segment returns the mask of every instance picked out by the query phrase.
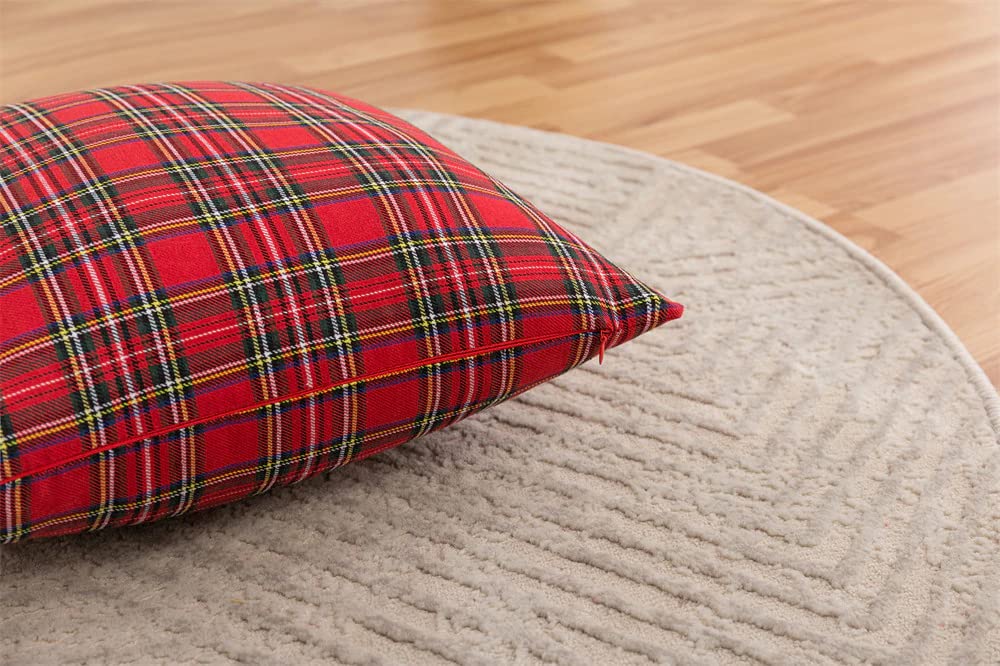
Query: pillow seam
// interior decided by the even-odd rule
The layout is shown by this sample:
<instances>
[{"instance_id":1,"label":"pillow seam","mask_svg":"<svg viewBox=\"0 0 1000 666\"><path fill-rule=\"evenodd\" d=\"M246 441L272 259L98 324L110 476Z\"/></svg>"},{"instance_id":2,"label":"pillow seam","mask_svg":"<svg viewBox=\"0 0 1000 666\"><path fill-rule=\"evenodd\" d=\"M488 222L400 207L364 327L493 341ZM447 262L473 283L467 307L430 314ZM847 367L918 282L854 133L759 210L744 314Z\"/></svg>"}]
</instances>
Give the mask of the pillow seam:
<instances>
[{"instance_id":1,"label":"pillow seam","mask_svg":"<svg viewBox=\"0 0 1000 666\"><path fill-rule=\"evenodd\" d=\"M0 479L0 488L104 452L118 449L142 441L167 436L184 429L225 420L238 415L253 412L265 407L301 400L356 383L371 381L428 367L437 364L471 359L491 353L586 335L599 334L603 336L614 332L603 328L597 328L572 332L528 337L489 345L474 349L460 350L374 373L358 375L325 385L321 387L284 396L268 401L261 401L219 414L191 420L103 446L93 448L31 470Z\"/></svg>"}]
</instances>

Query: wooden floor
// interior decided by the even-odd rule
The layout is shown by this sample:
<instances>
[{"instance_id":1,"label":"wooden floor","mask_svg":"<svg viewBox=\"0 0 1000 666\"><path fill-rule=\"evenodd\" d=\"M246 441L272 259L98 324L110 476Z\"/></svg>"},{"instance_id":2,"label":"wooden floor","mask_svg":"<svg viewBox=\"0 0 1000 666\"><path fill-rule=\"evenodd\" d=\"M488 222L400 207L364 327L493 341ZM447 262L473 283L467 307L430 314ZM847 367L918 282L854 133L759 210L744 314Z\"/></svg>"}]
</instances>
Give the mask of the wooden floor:
<instances>
[{"instance_id":1,"label":"wooden floor","mask_svg":"<svg viewBox=\"0 0 1000 666\"><path fill-rule=\"evenodd\" d=\"M133 3L109 0L0 1L0 103L98 85L161 80L220 79L272 80L325 87L383 105L413 107L490 118L623 144L678 160L745 182L828 223L889 264L925 297L958 333L997 385L1000 379L1000 0L815 2L801 0L505 2L501 1L299 2L281 0Z\"/></svg>"}]
</instances>

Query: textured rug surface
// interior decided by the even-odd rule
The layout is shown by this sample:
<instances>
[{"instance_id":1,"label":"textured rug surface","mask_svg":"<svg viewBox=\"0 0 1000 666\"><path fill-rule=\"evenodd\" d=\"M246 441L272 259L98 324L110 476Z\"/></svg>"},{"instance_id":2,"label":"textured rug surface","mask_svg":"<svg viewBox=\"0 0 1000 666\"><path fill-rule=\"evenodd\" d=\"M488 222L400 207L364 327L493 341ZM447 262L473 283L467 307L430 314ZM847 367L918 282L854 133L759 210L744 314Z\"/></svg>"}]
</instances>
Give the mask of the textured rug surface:
<instances>
[{"instance_id":1,"label":"textured rug surface","mask_svg":"<svg viewBox=\"0 0 1000 666\"><path fill-rule=\"evenodd\" d=\"M11 546L0 550L0 663L341 663L345 664L642 663L1000 663L1000 405L996 393L949 330L897 277L824 227L751 191L662 160L608 145L471 120L411 112L410 118L523 194L613 259L688 306L685 317L523 396L407 446L264 497L151 526Z\"/></svg>"}]
</instances>

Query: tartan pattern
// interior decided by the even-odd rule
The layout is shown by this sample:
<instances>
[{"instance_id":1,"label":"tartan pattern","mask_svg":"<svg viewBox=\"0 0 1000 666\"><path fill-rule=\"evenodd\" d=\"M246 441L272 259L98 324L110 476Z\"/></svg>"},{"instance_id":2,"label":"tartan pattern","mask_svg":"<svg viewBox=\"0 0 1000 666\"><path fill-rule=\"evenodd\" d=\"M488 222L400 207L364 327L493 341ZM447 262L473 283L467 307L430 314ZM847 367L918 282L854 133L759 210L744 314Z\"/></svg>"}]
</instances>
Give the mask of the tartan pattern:
<instances>
[{"instance_id":1,"label":"tartan pattern","mask_svg":"<svg viewBox=\"0 0 1000 666\"><path fill-rule=\"evenodd\" d=\"M683 309L631 277L506 188L415 127L363 102L308 88L267 84L203 82L116 87L75 93L0 107L0 543L145 522L267 491L412 439L528 389L680 314Z\"/></svg>"}]
</instances>

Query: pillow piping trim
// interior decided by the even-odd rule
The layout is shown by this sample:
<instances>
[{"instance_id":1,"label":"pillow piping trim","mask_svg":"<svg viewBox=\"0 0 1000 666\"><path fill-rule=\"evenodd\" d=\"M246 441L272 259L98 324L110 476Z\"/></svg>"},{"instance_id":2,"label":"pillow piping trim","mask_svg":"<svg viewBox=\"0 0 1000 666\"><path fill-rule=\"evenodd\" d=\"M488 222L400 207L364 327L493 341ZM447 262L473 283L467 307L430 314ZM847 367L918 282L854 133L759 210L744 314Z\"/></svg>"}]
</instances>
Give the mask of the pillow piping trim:
<instances>
[{"instance_id":1,"label":"pillow piping trim","mask_svg":"<svg viewBox=\"0 0 1000 666\"><path fill-rule=\"evenodd\" d=\"M74 518L69 514L63 514L33 526L29 529L17 530L5 535L0 532L0 544L20 542L26 534L39 532L29 538L52 538L74 533L74 531L63 531L58 527ZM206 504L200 507L198 511L228 503L235 497L246 496L248 490L260 485L256 481L214 495L208 494ZM568 340L598 333L604 338L606 331L598 329L582 331L568 335L538 336L540 340L522 345L516 344L505 348L535 347L554 341ZM390 442L365 451L350 461L356 462L397 446L398 442ZM154 498L147 497L132 504L116 505L116 509L131 510L155 501L162 501L166 495ZM537 386L549 382L551 378L539 380L508 395L504 399L512 398ZM307 454L302 454L293 458L278 462L277 465L283 466L303 459ZM426 366L419 366L410 370L379 373L380 376L391 376L415 370ZM338 448L336 445L315 451L313 455L323 455ZM343 465L334 465L315 470L318 473L327 473ZM575 367L593 358L593 346L590 347L591 353L577 362ZM448 361L453 362L476 357L481 354L473 354ZM254 467L250 466L229 473L253 471ZM96 509L86 513L87 517L92 517L100 511ZM179 493L181 489L175 489L166 496L174 496ZM147 521L126 524L132 526L147 524ZM206 480L202 485L207 486L213 483Z\"/></svg>"},{"instance_id":2,"label":"pillow piping trim","mask_svg":"<svg viewBox=\"0 0 1000 666\"><path fill-rule=\"evenodd\" d=\"M572 332L537 336L496 343L473 349L459 350L379 372L364 374L348 378L319 387L263 401L218 414L209 415L150 431L146 433L87 450L73 455L0 480L0 487L74 463L94 455L120 448L139 442L165 436L190 427L221 421L266 407L309 398L352 384L376 380L438 364L474 358L486 354L579 336L600 334L602 343L616 331L612 329L599 328Z\"/></svg>"}]
</instances>

